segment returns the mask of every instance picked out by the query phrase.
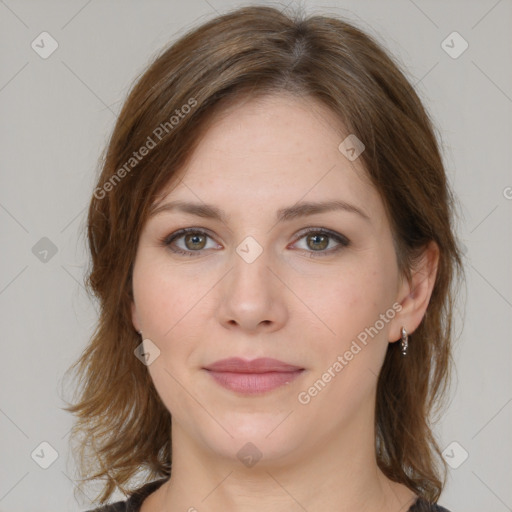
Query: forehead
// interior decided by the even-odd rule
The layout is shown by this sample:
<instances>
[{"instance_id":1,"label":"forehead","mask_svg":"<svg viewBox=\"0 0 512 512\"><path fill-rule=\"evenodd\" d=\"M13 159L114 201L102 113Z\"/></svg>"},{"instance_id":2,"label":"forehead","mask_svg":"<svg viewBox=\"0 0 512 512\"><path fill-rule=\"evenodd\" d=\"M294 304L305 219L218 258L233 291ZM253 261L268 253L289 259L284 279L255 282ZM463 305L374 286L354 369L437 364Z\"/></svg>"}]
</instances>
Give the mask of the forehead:
<instances>
[{"instance_id":1,"label":"forehead","mask_svg":"<svg viewBox=\"0 0 512 512\"><path fill-rule=\"evenodd\" d=\"M180 174L181 182L171 184L163 190L158 202L172 198L200 201L222 205L256 206L260 209L268 205L281 204L288 206L301 200L313 201L329 199L351 200L362 206L370 215L378 217L383 213L379 195L369 181L361 160L350 161L337 147L348 134L336 115L321 103L310 98L298 97L287 94L275 94L253 99L244 97L230 104L216 115L203 135L199 144Z\"/></svg>"}]
</instances>

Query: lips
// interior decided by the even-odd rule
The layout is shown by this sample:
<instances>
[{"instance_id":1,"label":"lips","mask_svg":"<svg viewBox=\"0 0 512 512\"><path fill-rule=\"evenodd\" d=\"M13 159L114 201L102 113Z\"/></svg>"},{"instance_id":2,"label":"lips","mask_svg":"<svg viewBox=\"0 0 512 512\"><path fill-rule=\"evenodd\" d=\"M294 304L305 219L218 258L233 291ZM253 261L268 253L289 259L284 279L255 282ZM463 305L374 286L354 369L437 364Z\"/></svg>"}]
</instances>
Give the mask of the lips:
<instances>
[{"instance_id":1,"label":"lips","mask_svg":"<svg viewBox=\"0 0 512 512\"><path fill-rule=\"evenodd\" d=\"M227 359L220 360L206 367L207 370L222 372L251 373L282 372L291 372L304 369L278 360L270 358L260 358L249 361L241 358L229 358Z\"/></svg>"},{"instance_id":2,"label":"lips","mask_svg":"<svg viewBox=\"0 0 512 512\"><path fill-rule=\"evenodd\" d=\"M244 394L258 394L267 392L277 388L290 382L299 376L304 370L304 368L288 364L278 360L270 358L263 358L255 359L250 361L239 358L228 358L213 363L204 368L215 381L222 386L232 391Z\"/></svg>"}]
</instances>

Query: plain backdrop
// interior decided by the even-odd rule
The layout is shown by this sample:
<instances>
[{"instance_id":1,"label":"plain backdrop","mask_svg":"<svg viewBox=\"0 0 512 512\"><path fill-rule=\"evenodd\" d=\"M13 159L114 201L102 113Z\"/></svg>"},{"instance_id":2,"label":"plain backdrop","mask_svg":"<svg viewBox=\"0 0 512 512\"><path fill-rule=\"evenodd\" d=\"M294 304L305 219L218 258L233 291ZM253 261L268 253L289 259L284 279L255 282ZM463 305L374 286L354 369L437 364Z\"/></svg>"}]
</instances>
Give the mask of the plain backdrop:
<instances>
[{"instance_id":1,"label":"plain backdrop","mask_svg":"<svg viewBox=\"0 0 512 512\"><path fill-rule=\"evenodd\" d=\"M74 498L73 465L67 441L73 418L62 409L61 388L64 373L87 344L96 319L96 307L84 291L83 281L88 259L83 234L86 208L93 189L97 163L130 86L156 52L190 28L232 8L249 3L220 0L150 1L107 0L38 1L0 0L0 94L1 170L0 207L2 259L0 274L0 299L2 352L0 394L0 512L78 511L88 509L85 495L79 504ZM439 502L453 512L512 511L511 431L512 407L512 267L512 165L512 4L511 0L451 1L400 0L392 1L349 0L327 3L301 2L306 11L346 17L374 36L395 55L433 117L440 134L448 175L460 202L457 233L465 249L467 285L458 299L456 359L457 367L449 405L435 430L451 464L448 484ZM44 56L54 44L59 46L50 56ZM286 4L266 3L283 9Z\"/></svg>"}]
</instances>

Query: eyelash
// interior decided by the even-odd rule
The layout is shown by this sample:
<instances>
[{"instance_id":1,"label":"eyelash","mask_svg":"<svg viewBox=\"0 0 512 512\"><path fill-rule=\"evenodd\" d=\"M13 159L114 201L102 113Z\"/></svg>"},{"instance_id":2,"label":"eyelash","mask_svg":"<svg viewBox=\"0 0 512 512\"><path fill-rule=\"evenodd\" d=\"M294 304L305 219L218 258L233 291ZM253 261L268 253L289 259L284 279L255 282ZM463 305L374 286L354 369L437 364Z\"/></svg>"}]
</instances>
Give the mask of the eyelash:
<instances>
[{"instance_id":1,"label":"eyelash","mask_svg":"<svg viewBox=\"0 0 512 512\"><path fill-rule=\"evenodd\" d=\"M297 240L298 241L312 233L327 236L339 243L339 246L326 250L316 251L300 249L302 251L310 254L310 257L321 257L331 255L336 252L349 246L351 242L347 238L342 235L325 228L310 228L302 232L300 236ZM201 229L193 228L183 228L161 239L161 244L166 247L174 253L189 256L195 256L201 254L205 249L194 251L187 251L177 248L172 248L171 244L178 239L190 233L204 235L210 238L212 238L207 232Z\"/></svg>"}]
</instances>

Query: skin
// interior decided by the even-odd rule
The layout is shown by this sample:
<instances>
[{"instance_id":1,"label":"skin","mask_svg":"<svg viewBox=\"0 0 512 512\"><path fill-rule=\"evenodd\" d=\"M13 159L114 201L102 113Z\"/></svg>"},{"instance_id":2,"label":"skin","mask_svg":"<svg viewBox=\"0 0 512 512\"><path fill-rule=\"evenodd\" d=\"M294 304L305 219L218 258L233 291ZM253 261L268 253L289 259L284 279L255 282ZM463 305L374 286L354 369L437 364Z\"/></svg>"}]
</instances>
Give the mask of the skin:
<instances>
[{"instance_id":1,"label":"skin","mask_svg":"<svg viewBox=\"0 0 512 512\"><path fill-rule=\"evenodd\" d=\"M377 379L389 343L399 340L402 325L412 334L422 320L433 290L439 249L431 243L410 284L399 275L390 227L381 198L366 178L360 158L350 162L338 149L344 130L332 113L316 101L282 94L240 101L222 112L201 141L179 180L163 191L161 204L177 199L216 205L228 215L227 222L166 210L149 218L141 234L134 267L132 316L133 326L160 349L160 355L147 367L156 389L172 416L173 477L145 500L141 512L172 510L227 511L315 511L326 510L371 512L406 511L417 498L411 490L386 478L377 466L375 454L374 409ZM297 379L275 390L259 395L242 395L219 386L202 367L217 360L234 356L246 358L271 357L306 369ZM310 388L350 347L353 339L391 309L397 313L308 404L299 403L297 394ZM322 201L340 198L364 211L370 220L349 211L329 211L276 224L276 211L302 201ZM208 231L207 239L175 239L174 247L197 252L189 256L174 253L160 240L186 226ZM314 233L304 237L304 228L326 228L349 238L350 245L334 252L328 250L341 245L332 237L323 246ZM263 252L250 264L235 251L247 235L255 238ZM242 464L236 454L248 441L255 445L263 457L251 468ZM400 304L399 313L391 307Z\"/></svg>"}]
</instances>

